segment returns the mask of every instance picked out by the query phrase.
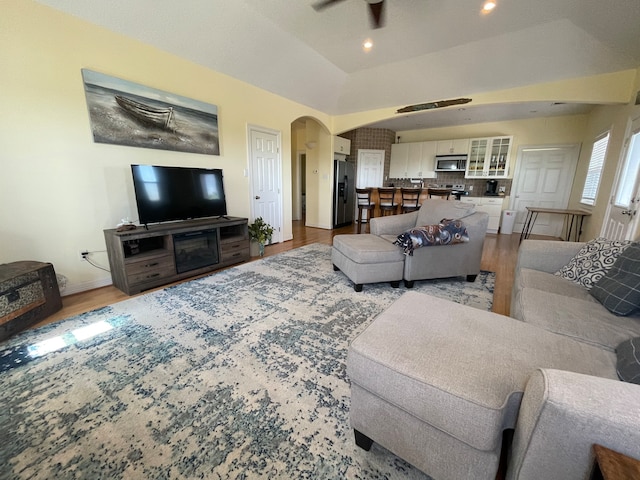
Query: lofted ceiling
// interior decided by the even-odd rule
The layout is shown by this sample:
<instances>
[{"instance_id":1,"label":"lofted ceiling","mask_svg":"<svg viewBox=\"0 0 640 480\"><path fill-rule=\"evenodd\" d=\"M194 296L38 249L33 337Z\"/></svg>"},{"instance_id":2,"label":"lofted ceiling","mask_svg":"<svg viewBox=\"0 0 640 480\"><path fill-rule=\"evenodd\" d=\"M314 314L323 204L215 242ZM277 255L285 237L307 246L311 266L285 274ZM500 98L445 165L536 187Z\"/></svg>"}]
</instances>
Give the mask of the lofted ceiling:
<instances>
[{"instance_id":1,"label":"lofted ceiling","mask_svg":"<svg viewBox=\"0 0 640 480\"><path fill-rule=\"evenodd\" d=\"M386 0L386 26L371 30L365 0L346 0L319 12L311 7L316 0L115 0L37 0L46 5L143 42L323 112L334 115L415 104L640 67L640 0L497 0L497 7L491 14L481 14L482 0ZM405 115L371 125L397 131L491 121L588 112L592 105L555 103L563 100L550 98L548 102L506 104L425 111L419 114ZM370 52L363 51L362 43L367 37L374 42Z\"/></svg>"}]
</instances>

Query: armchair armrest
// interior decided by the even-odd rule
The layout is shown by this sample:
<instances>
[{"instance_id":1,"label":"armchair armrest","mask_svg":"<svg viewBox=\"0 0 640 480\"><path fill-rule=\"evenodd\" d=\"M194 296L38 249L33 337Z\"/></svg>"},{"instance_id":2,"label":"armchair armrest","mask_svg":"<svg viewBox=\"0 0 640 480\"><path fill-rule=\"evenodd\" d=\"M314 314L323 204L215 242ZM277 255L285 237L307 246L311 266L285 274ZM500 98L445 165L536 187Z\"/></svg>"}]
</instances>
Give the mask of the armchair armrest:
<instances>
[{"instance_id":1,"label":"armchair armrest","mask_svg":"<svg viewBox=\"0 0 640 480\"><path fill-rule=\"evenodd\" d=\"M403 232L416 226L418 215L418 211L404 214L372 218L370 221L370 233L376 235L398 235Z\"/></svg>"},{"instance_id":2,"label":"armchair armrest","mask_svg":"<svg viewBox=\"0 0 640 480\"><path fill-rule=\"evenodd\" d=\"M579 242L547 241L546 240L524 240L519 247L516 267L516 271L525 268L551 273L555 272L568 263L582 247L585 243Z\"/></svg>"},{"instance_id":3,"label":"armchair armrest","mask_svg":"<svg viewBox=\"0 0 640 480\"><path fill-rule=\"evenodd\" d=\"M540 369L531 376L526 387L517 421L507 475L508 480L522 480L548 478L587 478L594 462L592 444L598 444L635 458L640 458L640 385L559 370Z\"/></svg>"}]
</instances>

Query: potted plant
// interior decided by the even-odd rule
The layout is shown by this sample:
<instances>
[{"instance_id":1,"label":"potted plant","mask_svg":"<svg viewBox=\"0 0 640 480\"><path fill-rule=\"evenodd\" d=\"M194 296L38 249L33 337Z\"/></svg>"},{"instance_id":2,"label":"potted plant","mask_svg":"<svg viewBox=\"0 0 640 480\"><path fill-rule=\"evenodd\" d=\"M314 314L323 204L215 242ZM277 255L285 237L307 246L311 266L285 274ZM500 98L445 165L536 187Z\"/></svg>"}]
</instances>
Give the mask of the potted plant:
<instances>
[{"instance_id":1,"label":"potted plant","mask_svg":"<svg viewBox=\"0 0 640 480\"><path fill-rule=\"evenodd\" d=\"M260 256L264 256L264 248L266 243L271 241L274 229L260 217L257 217L252 224L248 226L249 235L252 242L251 245L251 255L254 256L254 244L257 244L259 251L256 253Z\"/></svg>"}]
</instances>

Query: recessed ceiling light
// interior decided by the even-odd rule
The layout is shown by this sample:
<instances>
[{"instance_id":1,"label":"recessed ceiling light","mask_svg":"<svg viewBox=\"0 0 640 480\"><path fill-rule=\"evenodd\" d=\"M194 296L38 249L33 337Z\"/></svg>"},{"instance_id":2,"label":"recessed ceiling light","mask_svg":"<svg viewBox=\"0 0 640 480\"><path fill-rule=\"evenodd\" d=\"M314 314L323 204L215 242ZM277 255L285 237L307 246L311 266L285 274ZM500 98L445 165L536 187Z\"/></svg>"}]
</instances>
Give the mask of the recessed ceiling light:
<instances>
[{"instance_id":1,"label":"recessed ceiling light","mask_svg":"<svg viewBox=\"0 0 640 480\"><path fill-rule=\"evenodd\" d=\"M488 13L492 11L497 5L495 1L491 0L487 0L484 4L482 10L483 13Z\"/></svg>"},{"instance_id":2,"label":"recessed ceiling light","mask_svg":"<svg viewBox=\"0 0 640 480\"><path fill-rule=\"evenodd\" d=\"M363 49L366 53L367 52L371 50L373 46L373 42L369 39L368 39L363 42Z\"/></svg>"}]
</instances>

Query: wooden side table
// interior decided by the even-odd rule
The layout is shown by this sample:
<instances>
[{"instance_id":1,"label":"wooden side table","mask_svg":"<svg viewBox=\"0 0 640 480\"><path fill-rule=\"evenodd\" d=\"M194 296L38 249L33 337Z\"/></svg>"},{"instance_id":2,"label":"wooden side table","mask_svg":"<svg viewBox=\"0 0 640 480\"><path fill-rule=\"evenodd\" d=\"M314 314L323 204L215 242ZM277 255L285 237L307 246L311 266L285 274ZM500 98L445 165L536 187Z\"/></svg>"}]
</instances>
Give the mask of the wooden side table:
<instances>
[{"instance_id":1,"label":"wooden side table","mask_svg":"<svg viewBox=\"0 0 640 480\"><path fill-rule=\"evenodd\" d=\"M594 469L591 476L591 480L631 480L640 479L640 461L597 444L593 446L595 455L595 462Z\"/></svg>"}]
</instances>

